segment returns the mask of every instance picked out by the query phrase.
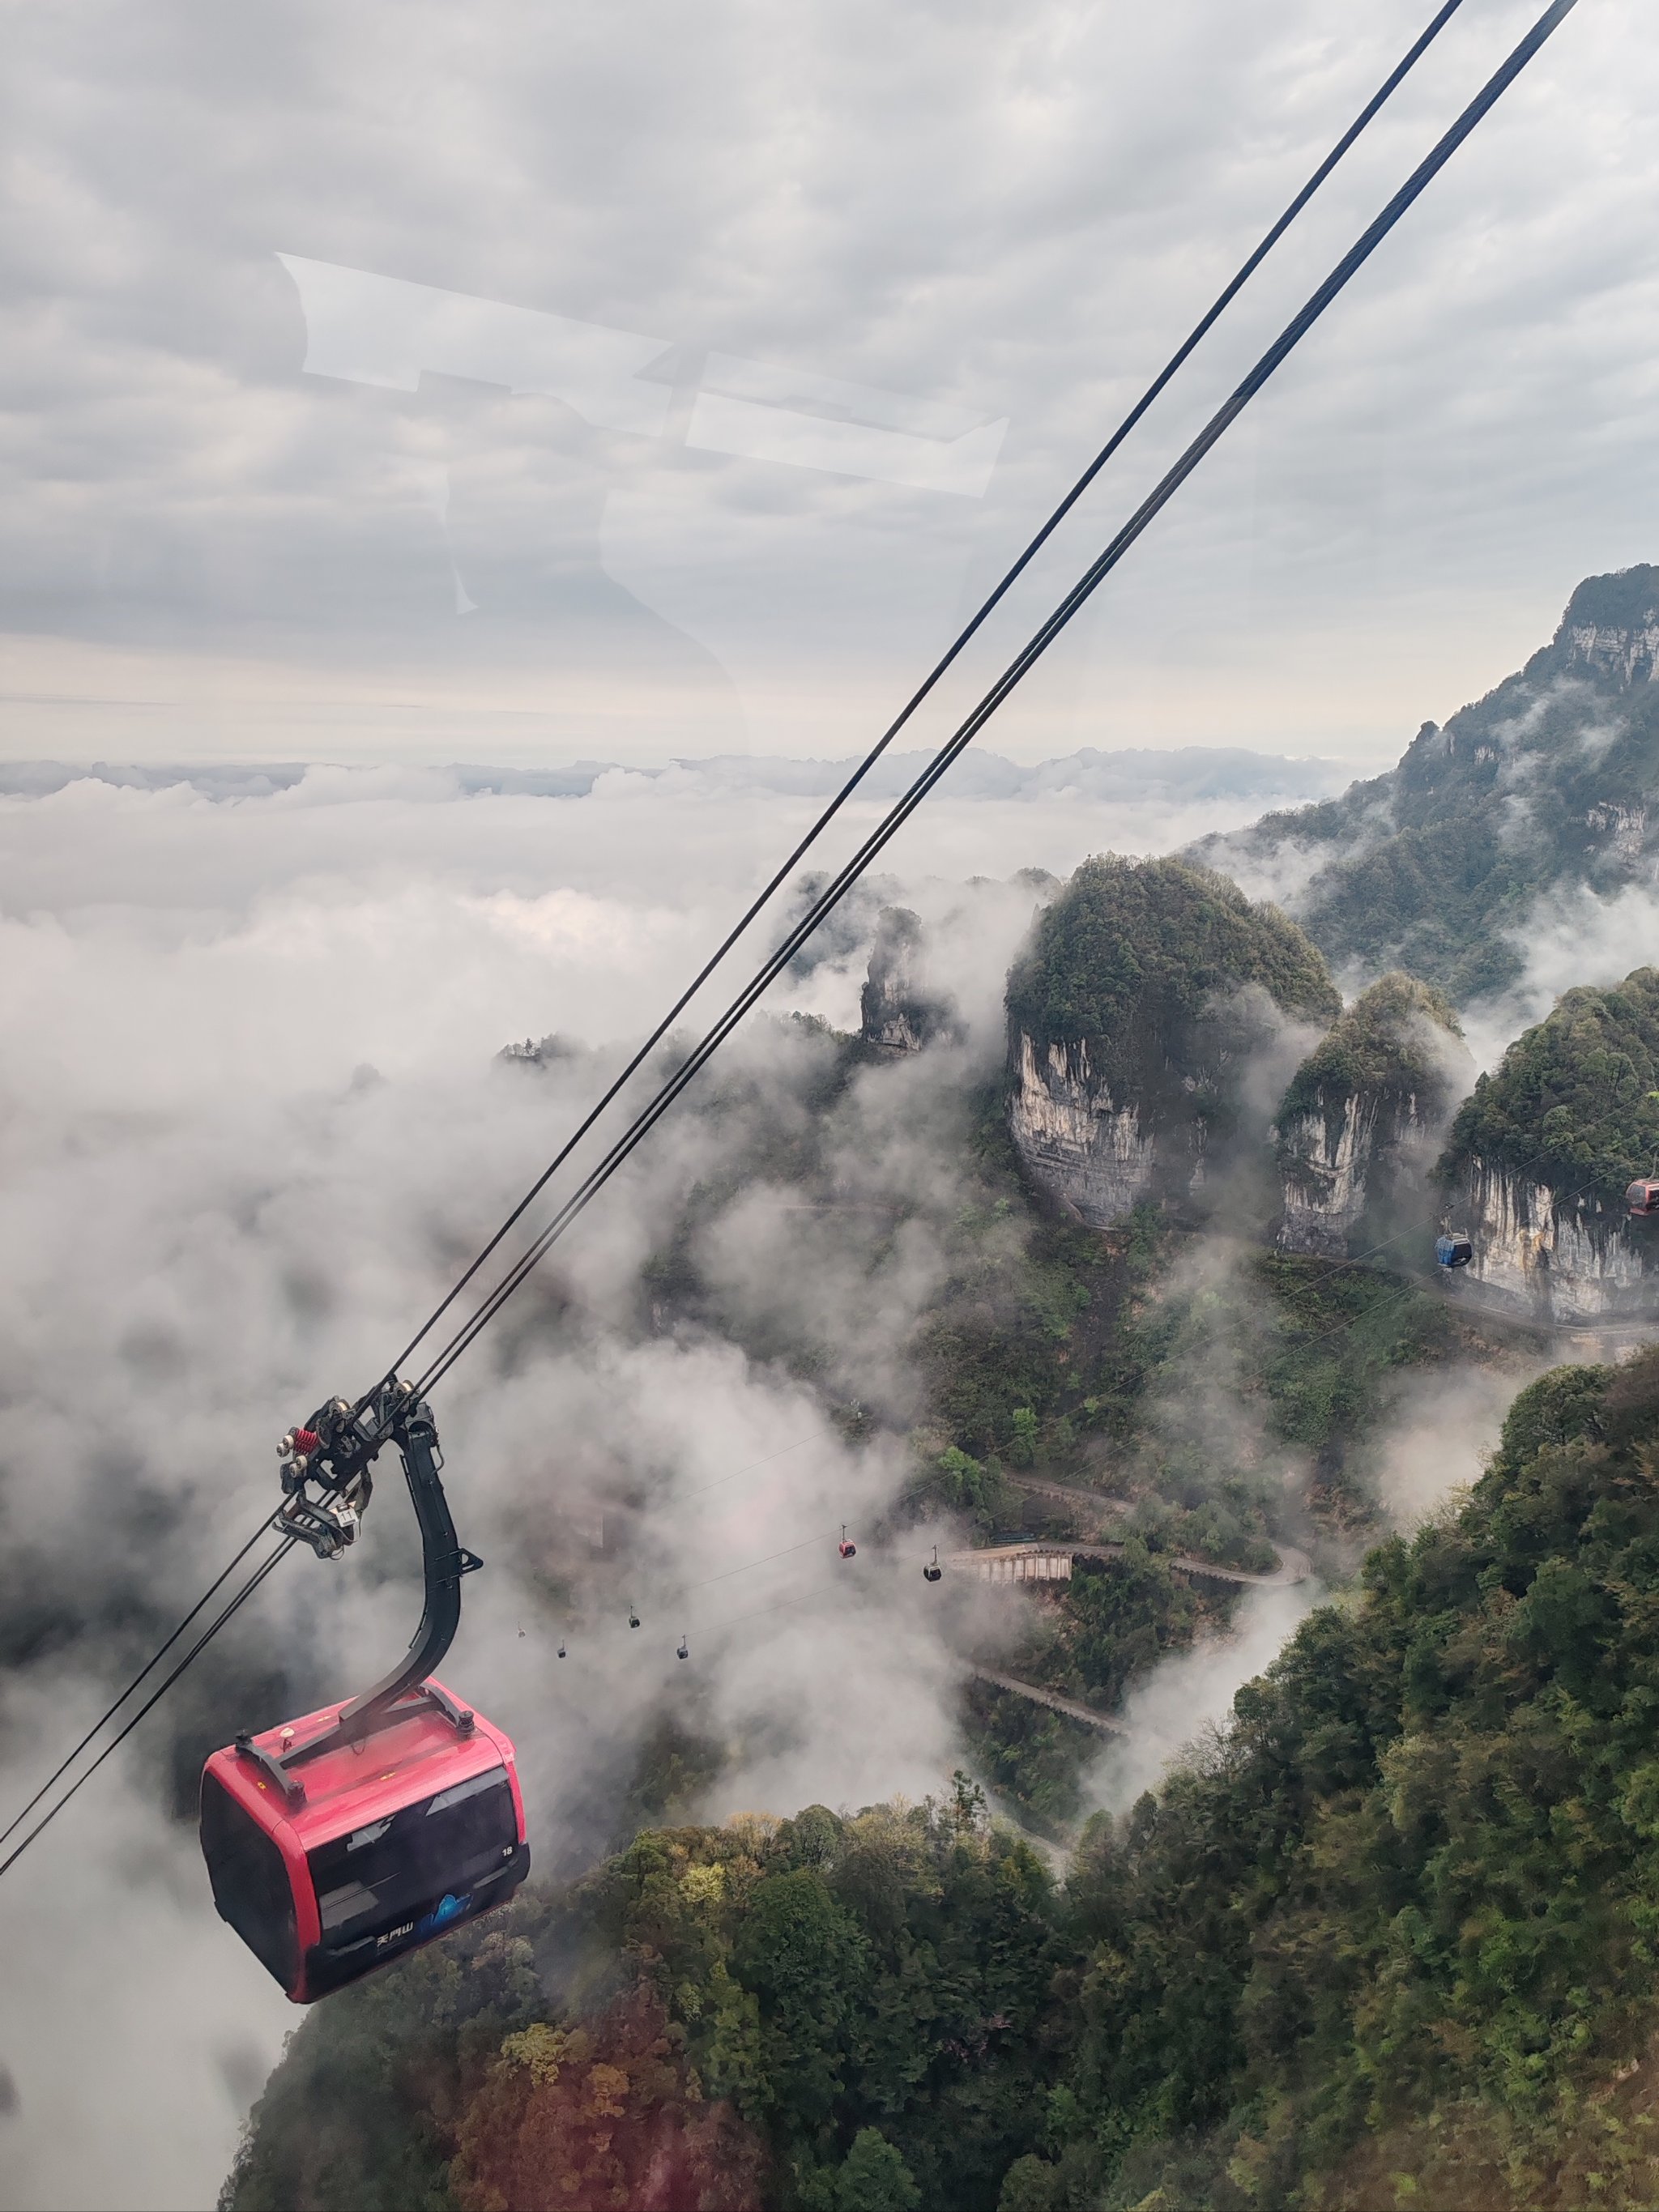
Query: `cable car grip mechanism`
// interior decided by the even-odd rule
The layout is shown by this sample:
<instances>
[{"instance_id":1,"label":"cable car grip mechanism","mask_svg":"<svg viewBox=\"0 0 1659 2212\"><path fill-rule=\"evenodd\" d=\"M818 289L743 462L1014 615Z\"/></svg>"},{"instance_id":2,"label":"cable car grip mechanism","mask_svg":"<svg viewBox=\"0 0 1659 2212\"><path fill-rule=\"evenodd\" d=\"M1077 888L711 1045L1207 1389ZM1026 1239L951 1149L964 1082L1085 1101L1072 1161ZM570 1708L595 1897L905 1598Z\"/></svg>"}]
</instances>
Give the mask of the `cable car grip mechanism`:
<instances>
[{"instance_id":1,"label":"cable car grip mechanism","mask_svg":"<svg viewBox=\"0 0 1659 2212\"><path fill-rule=\"evenodd\" d=\"M333 1726L309 1741L277 1757L238 1738L238 1751L278 1774L285 1796L304 1790L293 1769L343 1745L357 1744L422 1710L438 1713L463 1736L473 1732L474 1717L426 1679L444 1659L459 1624L461 1578L483 1564L459 1540L441 1480L443 1460L431 1409L410 1382L389 1380L361 1407L334 1399L283 1438L278 1449L284 1498L270 1522L276 1533L305 1542L319 1559L337 1559L355 1541L373 1492L372 1464L388 1440L398 1449L422 1543L425 1598L421 1620L404 1659L339 1711Z\"/></svg>"}]
</instances>

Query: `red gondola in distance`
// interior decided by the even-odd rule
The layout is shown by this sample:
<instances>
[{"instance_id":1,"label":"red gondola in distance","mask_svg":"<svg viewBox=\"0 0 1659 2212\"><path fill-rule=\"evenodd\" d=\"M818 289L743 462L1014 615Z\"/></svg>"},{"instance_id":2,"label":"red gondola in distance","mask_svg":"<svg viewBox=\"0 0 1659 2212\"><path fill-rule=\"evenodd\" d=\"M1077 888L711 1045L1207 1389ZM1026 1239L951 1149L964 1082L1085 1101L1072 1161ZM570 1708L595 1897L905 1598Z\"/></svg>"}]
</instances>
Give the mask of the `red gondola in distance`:
<instances>
[{"instance_id":1,"label":"red gondola in distance","mask_svg":"<svg viewBox=\"0 0 1659 2212\"><path fill-rule=\"evenodd\" d=\"M1659 1218L1659 1181L1646 1179L1631 1182L1626 1192L1626 1201L1629 1216L1633 1218L1643 1219Z\"/></svg>"},{"instance_id":2,"label":"red gondola in distance","mask_svg":"<svg viewBox=\"0 0 1659 2212\"><path fill-rule=\"evenodd\" d=\"M366 1692L255 1735L245 1732L208 1759L201 1784L200 1836L217 1910L297 2003L312 2002L507 1899L528 1874L529 1851L514 1746L503 1730L457 1702L434 1674L459 1626L461 1577L482 1564L459 1545L440 1479L442 1461L429 1409L410 1384L389 1382L360 1407L337 1399L282 1440L283 1501L272 1526L324 1558L337 1559L355 1539L372 1491L371 1463L387 1440L398 1446L422 1539L426 1603L406 1657Z\"/></svg>"}]
</instances>

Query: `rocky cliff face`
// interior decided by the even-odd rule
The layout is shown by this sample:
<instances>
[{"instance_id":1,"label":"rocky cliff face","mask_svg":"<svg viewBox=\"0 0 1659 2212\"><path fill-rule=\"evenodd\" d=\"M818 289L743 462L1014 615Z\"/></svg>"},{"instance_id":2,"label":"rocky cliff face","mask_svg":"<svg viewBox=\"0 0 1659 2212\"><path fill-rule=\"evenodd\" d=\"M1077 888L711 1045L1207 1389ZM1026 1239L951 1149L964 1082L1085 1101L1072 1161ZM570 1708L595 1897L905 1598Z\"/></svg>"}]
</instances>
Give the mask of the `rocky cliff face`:
<instances>
[{"instance_id":1,"label":"rocky cliff face","mask_svg":"<svg viewBox=\"0 0 1659 2212\"><path fill-rule=\"evenodd\" d=\"M1018 1072L1010 1104L1010 1125L1017 1149L1033 1176L1076 1218L1095 1226L1105 1226L1125 1217L1153 1192L1161 1158L1167 1167L1171 1147L1167 1135L1161 1157L1158 1139L1150 1127L1143 1131L1137 1104L1117 1104L1091 1069L1088 1042L1052 1041L1041 1050L1023 1030L1017 1037ZM1188 1182L1201 1177L1201 1152L1188 1167Z\"/></svg>"},{"instance_id":2,"label":"rocky cliff face","mask_svg":"<svg viewBox=\"0 0 1659 2212\"><path fill-rule=\"evenodd\" d=\"M1437 1200L1430 1176L1456 1106L1473 1082L1474 1069L1448 1003L1429 987L1397 972L1378 981L1340 1020L1297 1072L1279 1107L1275 1130L1284 1206L1276 1240L1286 1251L1349 1257L1362 1219L1367 1224L1361 1242L1375 1243L1399 1232L1413 1213L1428 1224Z\"/></svg>"},{"instance_id":3,"label":"rocky cliff face","mask_svg":"<svg viewBox=\"0 0 1659 2212\"><path fill-rule=\"evenodd\" d=\"M1188 1204L1223 1158L1265 1137L1269 1109L1251 1101L1245 1074L1290 1023L1328 1024L1340 1006L1321 960L1297 929L1273 908L1253 906L1231 883L1176 861L1131 862L1112 857L1087 862L1036 924L1031 948L1009 975L1009 1123L1015 1146L1034 1180L1075 1217L1094 1226L1109 1226L1141 1202Z\"/></svg>"},{"instance_id":4,"label":"rocky cliff face","mask_svg":"<svg viewBox=\"0 0 1659 2212\"><path fill-rule=\"evenodd\" d=\"M861 1034L866 1043L896 1051L918 1052L933 1036L948 1032L953 1025L953 1010L945 997L928 989L923 931L917 915L906 908L890 907L881 910L861 998Z\"/></svg>"},{"instance_id":5,"label":"rocky cliff face","mask_svg":"<svg viewBox=\"0 0 1659 2212\"><path fill-rule=\"evenodd\" d=\"M1613 988L1579 988L1565 994L1547 1017L1510 1044L1498 1068L1480 1079L1458 1114L1439 1173L1445 1192L1444 1224L1471 1238L1474 1255L1463 1278L1465 1293L1542 1321L1569 1322L1659 1316L1659 1238L1652 1224L1629 1222L1622 1200L1628 1182L1651 1175L1659 1158L1659 969L1638 969Z\"/></svg>"},{"instance_id":6,"label":"rocky cliff face","mask_svg":"<svg viewBox=\"0 0 1659 2212\"><path fill-rule=\"evenodd\" d=\"M1474 1155L1464 1163L1454 1189L1450 1218L1471 1237L1475 1258L1458 1279L1460 1294L1542 1323L1578 1324L1612 1319L1649 1319L1659 1315L1659 1240L1648 1224L1631 1224L1620 1207L1526 1176Z\"/></svg>"},{"instance_id":7,"label":"rocky cliff face","mask_svg":"<svg viewBox=\"0 0 1659 2212\"><path fill-rule=\"evenodd\" d=\"M1565 672L1586 674L1593 679L1626 690L1659 680L1659 580L1651 568L1626 574L1644 579L1642 587L1626 607L1601 607L1587 603L1583 587L1569 607L1557 642Z\"/></svg>"},{"instance_id":8,"label":"rocky cliff face","mask_svg":"<svg viewBox=\"0 0 1659 2212\"><path fill-rule=\"evenodd\" d=\"M1349 1256L1352 1235L1374 1200L1379 1161L1388 1159L1396 1167L1394 1179L1420 1186L1438 1146L1415 1097L1395 1103L1364 1093L1334 1100L1316 1098L1310 1112L1283 1120L1278 1130L1281 1152L1293 1164L1283 1176L1283 1213L1275 1240L1286 1251L1338 1257Z\"/></svg>"}]
</instances>

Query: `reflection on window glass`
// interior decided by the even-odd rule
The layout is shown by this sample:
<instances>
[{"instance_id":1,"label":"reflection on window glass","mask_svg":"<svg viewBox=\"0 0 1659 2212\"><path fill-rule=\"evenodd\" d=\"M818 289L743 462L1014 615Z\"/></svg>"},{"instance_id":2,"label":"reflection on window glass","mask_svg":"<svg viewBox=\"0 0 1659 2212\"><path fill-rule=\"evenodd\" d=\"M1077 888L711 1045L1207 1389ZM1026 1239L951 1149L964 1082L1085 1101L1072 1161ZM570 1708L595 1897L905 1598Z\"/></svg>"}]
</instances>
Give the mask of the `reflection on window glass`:
<instances>
[{"instance_id":1,"label":"reflection on window glass","mask_svg":"<svg viewBox=\"0 0 1659 2212\"><path fill-rule=\"evenodd\" d=\"M512 1795L503 1770L496 1767L409 1807L375 1825L314 1849L308 1856L326 1944L333 1938L352 1942L428 1909L447 1894L459 1895L510 1863L519 1838Z\"/></svg>"}]
</instances>

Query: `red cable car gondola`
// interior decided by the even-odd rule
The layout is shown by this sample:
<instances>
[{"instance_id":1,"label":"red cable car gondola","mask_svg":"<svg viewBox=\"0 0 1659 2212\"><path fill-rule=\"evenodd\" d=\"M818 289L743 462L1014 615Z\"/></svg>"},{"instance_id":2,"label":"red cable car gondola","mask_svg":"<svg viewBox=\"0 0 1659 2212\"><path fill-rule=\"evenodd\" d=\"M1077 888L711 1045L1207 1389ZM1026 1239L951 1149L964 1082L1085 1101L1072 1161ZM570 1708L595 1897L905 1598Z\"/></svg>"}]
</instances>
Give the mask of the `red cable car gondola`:
<instances>
[{"instance_id":1,"label":"red cable car gondola","mask_svg":"<svg viewBox=\"0 0 1659 2212\"><path fill-rule=\"evenodd\" d=\"M289 1763L314 1741L332 1735L341 1705L215 1753L206 1764L201 1790L201 1835L217 1910L298 2003L311 2002L510 1896L527 1872L528 1853L513 1745L501 1730L457 1707L434 1680L404 1717L359 1744L338 1744L296 1774Z\"/></svg>"},{"instance_id":2,"label":"red cable car gondola","mask_svg":"<svg viewBox=\"0 0 1659 2212\"><path fill-rule=\"evenodd\" d=\"M201 1838L217 1909L297 2003L312 2002L511 1896L528 1873L529 1856L514 1745L501 1730L457 1703L429 1672L447 1652L460 1619L460 1577L481 1563L459 1546L439 1478L442 1462L430 1413L409 1385L391 1385L362 1411L337 1401L284 1443L287 1499L274 1524L325 1557L337 1557L354 1538L371 1489L370 1462L388 1437L398 1445L422 1537L427 1600L407 1658L368 1692L256 1736L244 1733L207 1760L201 1788Z\"/></svg>"},{"instance_id":3,"label":"red cable car gondola","mask_svg":"<svg viewBox=\"0 0 1659 2212\"><path fill-rule=\"evenodd\" d=\"M1644 1219L1659 1216L1659 1181L1640 1180L1631 1183L1626 1189L1626 1200L1629 1215L1632 1218Z\"/></svg>"}]
</instances>

